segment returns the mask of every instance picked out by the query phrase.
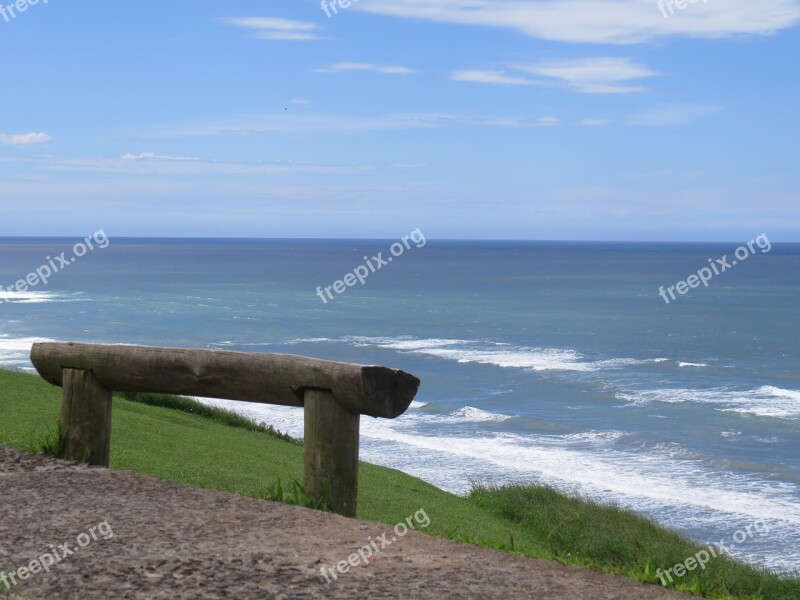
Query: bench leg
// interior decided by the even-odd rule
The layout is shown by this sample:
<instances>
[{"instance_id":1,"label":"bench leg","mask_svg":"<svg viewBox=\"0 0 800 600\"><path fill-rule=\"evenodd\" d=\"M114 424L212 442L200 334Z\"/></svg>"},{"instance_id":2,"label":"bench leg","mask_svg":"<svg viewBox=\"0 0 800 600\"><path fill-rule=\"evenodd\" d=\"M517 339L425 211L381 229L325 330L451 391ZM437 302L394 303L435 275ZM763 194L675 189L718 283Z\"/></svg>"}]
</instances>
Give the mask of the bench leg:
<instances>
[{"instance_id":1,"label":"bench leg","mask_svg":"<svg viewBox=\"0 0 800 600\"><path fill-rule=\"evenodd\" d=\"M357 504L359 435L360 415L351 413L342 408L331 392L323 390L305 390L304 396L304 487L309 496L315 499L321 496L325 482L330 481L330 497L332 510L345 516L355 517Z\"/></svg>"},{"instance_id":2,"label":"bench leg","mask_svg":"<svg viewBox=\"0 0 800 600\"><path fill-rule=\"evenodd\" d=\"M101 385L90 371L65 368L63 372L63 396L60 419L62 435L65 439L65 458L98 466L108 467L110 453L112 392Z\"/></svg>"}]
</instances>

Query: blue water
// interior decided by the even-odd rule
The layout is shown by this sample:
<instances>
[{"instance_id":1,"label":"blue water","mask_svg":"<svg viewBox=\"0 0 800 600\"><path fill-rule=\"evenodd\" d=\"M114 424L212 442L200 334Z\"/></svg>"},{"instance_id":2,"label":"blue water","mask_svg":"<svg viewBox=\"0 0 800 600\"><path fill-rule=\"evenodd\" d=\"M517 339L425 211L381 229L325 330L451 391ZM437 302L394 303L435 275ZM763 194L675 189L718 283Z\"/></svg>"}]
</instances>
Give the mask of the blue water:
<instances>
[{"instance_id":1,"label":"blue water","mask_svg":"<svg viewBox=\"0 0 800 600\"><path fill-rule=\"evenodd\" d=\"M402 469L456 493L466 492L471 482L542 481L635 509L702 542L732 539L737 531L759 521L761 533L735 545L734 554L779 570L800 569L800 245L774 245L768 253L759 252L667 306L658 293L659 286L672 286L707 265L709 257L731 256L738 244L668 244L436 242L412 248L325 305L315 292L344 276L395 241L242 241L114 239L108 248L94 250L33 290L6 293L0 307L0 366L30 370L27 355L32 342L43 339L125 343L290 353L401 368L420 377L423 383L412 409L395 421L362 418L362 459ZM75 240L0 239L0 284L7 287L62 251L70 251ZM302 410L209 400L230 407L301 437Z\"/></svg>"}]
</instances>

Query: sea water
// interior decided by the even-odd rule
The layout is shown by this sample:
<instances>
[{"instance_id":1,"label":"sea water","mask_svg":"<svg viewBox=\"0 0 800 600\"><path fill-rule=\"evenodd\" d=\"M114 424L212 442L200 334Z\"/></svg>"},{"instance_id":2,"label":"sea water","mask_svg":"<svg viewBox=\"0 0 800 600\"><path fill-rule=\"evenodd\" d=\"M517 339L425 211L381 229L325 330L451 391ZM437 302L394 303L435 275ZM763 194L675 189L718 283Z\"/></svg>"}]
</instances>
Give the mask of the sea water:
<instances>
[{"instance_id":1,"label":"sea water","mask_svg":"<svg viewBox=\"0 0 800 600\"><path fill-rule=\"evenodd\" d=\"M316 294L382 251L385 258L393 241L113 239L108 248L91 250L48 280L22 292L0 292L0 367L30 371L29 346L39 340L123 343L295 354L401 368L423 380L412 408L395 421L362 417L361 459L403 470L455 493L467 493L472 483L535 482L629 507L700 542L731 541L736 532L756 523L770 530L735 545L734 554L777 570L800 568L800 245L774 244L768 253L759 252L667 304L658 290L686 279L717 257L732 256L739 242L710 244L428 241L405 251L332 299ZM0 287L12 286L52 257L71 249L76 239L0 239ZM302 409L209 400L298 436L302 436Z\"/></svg>"}]
</instances>

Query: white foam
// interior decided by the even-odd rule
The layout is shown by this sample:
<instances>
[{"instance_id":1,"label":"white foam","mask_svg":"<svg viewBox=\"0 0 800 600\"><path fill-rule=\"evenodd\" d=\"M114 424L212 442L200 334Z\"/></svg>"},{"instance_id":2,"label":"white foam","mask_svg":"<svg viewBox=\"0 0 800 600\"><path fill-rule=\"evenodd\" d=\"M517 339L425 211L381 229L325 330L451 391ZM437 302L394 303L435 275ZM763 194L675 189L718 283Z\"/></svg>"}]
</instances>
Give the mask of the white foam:
<instances>
[{"instance_id":1,"label":"white foam","mask_svg":"<svg viewBox=\"0 0 800 600\"><path fill-rule=\"evenodd\" d=\"M351 342L358 346L377 346L404 351L412 351L451 346L461 346L471 343L467 340L451 339L436 339L438 338L424 339L392 338L353 336L347 336L341 341Z\"/></svg>"},{"instance_id":2,"label":"white foam","mask_svg":"<svg viewBox=\"0 0 800 600\"><path fill-rule=\"evenodd\" d=\"M531 369L535 371L590 371L595 370L591 364L581 361L582 357L575 351L549 348L525 348L513 350L479 350L436 348L419 349L419 353L464 363L476 363L492 365L507 368L520 368Z\"/></svg>"},{"instance_id":3,"label":"white foam","mask_svg":"<svg viewBox=\"0 0 800 600\"><path fill-rule=\"evenodd\" d=\"M28 304L50 302L57 300L60 297L56 294L51 292L17 291L11 291L0 288L0 303L8 302L9 303Z\"/></svg>"},{"instance_id":4,"label":"white foam","mask_svg":"<svg viewBox=\"0 0 800 600\"><path fill-rule=\"evenodd\" d=\"M459 409L447 415L433 418L440 422L502 422L512 418L511 416L493 413L476 408L468 406Z\"/></svg>"},{"instance_id":5,"label":"white foam","mask_svg":"<svg viewBox=\"0 0 800 600\"><path fill-rule=\"evenodd\" d=\"M18 338L11 338L5 334L0 334L0 352L11 351L25 351L30 352L32 345L36 343L49 342L53 340L45 338L28 337Z\"/></svg>"},{"instance_id":6,"label":"white foam","mask_svg":"<svg viewBox=\"0 0 800 600\"><path fill-rule=\"evenodd\" d=\"M25 337L17 338L12 338L5 334L0 334L0 366L21 368L30 365L30 353L32 345L36 343L49 342L54 341L46 338Z\"/></svg>"},{"instance_id":7,"label":"white foam","mask_svg":"<svg viewBox=\"0 0 800 600\"><path fill-rule=\"evenodd\" d=\"M565 371L588 372L668 360L659 358L653 359L618 358L593 361L573 349L516 346L506 343L457 339L444 339L440 338L418 339L406 337L381 337L347 336L338 341L362 347L370 346L430 356L462 363L473 363L493 365L505 368L519 368L537 371ZM311 338L292 342L327 342L336 341L328 338Z\"/></svg>"},{"instance_id":8,"label":"white foam","mask_svg":"<svg viewBox=\"0 0 800 600\"><path fill-rule=\"evenodd\" d=\"M520 368L538 371L567 371L588 372L651 363L659 363L669 361L665 358L646 359L626 358L617 358L592 361L573 349L513 346L510 343L438 338L418 339L407 337L386 337L346 336L337 340L329 338L304 338L287 341L286 344L339 342L351 344L357 347L377 347L416 354L420 354L463 363L474 363L494 365L505 368Z\"/></svg>"},{"instance_id":9,"label":"white foam","mask_svg":"<svg viewBox=\"0 0 800 600\"><path fill-rule=\"evenodd\" d=\"M565 435L563 439L577 441L594 443L598 445L606 445L615 442L625 436L625 433L618 431L598 431L592 430L590 431Z\"/></svg>"},{"instance_id":10,"label":"white foam","mask_svg":"<svg viewBox=\"0 0 800 600\"><path fill-rule=\"evenodd\" d=\"M763 386L757 389L741 391L722 388L716 388L705 390L673 389L650 390L634 392L617 393L617 397L627 401L634 406L654 402L679 403L717 404L717 410L732 412L753 414L759 416L792 419L800 419L800 391L782 389L772 386Z\"/></svg>"},{"instance_id":11,"label":"white foam","mask_svg":"<svg viewBox=\"0 0 800 600\"><path fill-rule=\"evenodd\" d=\"M430 403L416 401L412 401L410 405L410 408L414 409L418 409L426 407Z\"/></svg>"},{"instance_id":12,"label":"white foam","mask_svg":"<svg viewBox=\"0 0 800 600\"><path fill-rule=\"evenodd\" d=\"M760 393L769 395L778 398L788 399L800 403L800 391L794 390L788 390L772 386L763 386L757 391Z\"/></svg>"},{"instance_id":13,"label":"white foam","mask_svg":"<svg viewBox=\"0 0 800 600\"><path fill-rule=\"evenodd\" d=\"M707 367L710 366L706 363L702 363L682 362L678 362L678 366L681 367Z\"/></svg>"},{"instance_id":14,"label":"white foam","mask_svg":"<svg viewBox=\"0 0 800 600\"><path fill-rule=\"evenodd\" d=\"M444 428L433 434L417 429L430 415L407 413L395 420L361 419L361 457L366 461L402 470L454 493L465 493L471 488L470 480L492 483L521 482L546 482L566 491L577 491L587 496L619 504L656 517L667 526L712 529L710 535L729 535L738 528L730 524L769 520L772 539L789 540L782 548L797 541L800 512L794 484L770 482L757 476L722 471L705 465L701 458L676 443L644 452L618 449L614 443L626 434L622 432L597 430L563 435L524 435L508 433L468 433L460 431L456 419L448 425L444 414ZM303 410L293 408L215 400L203 401L234 410L297 437L303 437ZM467 416L480 415L486 411L467 407L454 412ZM767 550L759 558L774 566L774 556Z\"/></svg>"},{"instance_id":15,"label":"white foam","mask_svg":"<svg viewBox=\"0 0 800 600\"><path fill-rule=\"evenodd\" d=\"M414 432L414 419L406 422L406 414L395 420L361 419L361 438L374 442L363 458L370 460L380 457L379 446L391 443L408 447L407 456L416 466L413 470L420 473L420 465L437 464L437 470L423 469L425 479L442 482L441 469L452 469L461 483L447 486L451 491L462 492L470 488L461 460L469 458L484 464L487 473L500 468L519 476L533 476L582 488L596 495L617 498L638 499L647 503L677 506L686 505L758 518L778 519L800 525L800 506L793 495L795 487L789 484L757 480L744 475L711 470L695 459L688 459L677 444L663 452L639 453L606 447L602 453L585 446L586 441L608 444L620 438L624 433L595 431L562 435L522 435L510 433L491 433L483 435L457 435L457 429L442 435L421 435ZM299 437L303 436L303 411L295 408L211 399L199 399L206 403L231 409ZM452 461L433 460L429 452L445 457L454 457ZM683 460L673 460L674 454L683 454ZM396 468L404 469L410 465L392 464ZM419 448L428 451L420 455Z\"/></svg>"}]
</instances>

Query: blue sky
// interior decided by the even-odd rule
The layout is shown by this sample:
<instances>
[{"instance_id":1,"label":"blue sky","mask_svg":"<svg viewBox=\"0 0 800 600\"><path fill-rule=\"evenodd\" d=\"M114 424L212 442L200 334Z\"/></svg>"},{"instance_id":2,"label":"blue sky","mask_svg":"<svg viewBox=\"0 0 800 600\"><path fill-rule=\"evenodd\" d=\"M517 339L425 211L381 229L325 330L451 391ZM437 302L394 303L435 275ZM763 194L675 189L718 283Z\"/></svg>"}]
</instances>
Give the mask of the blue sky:
<instances>
[{"instance_id":1,"label":"blue sky","mask_svg":"<svg viewBox=\"0 0 800 600\"><path fill-rule=\"evenodd\" d=\"M799 0L705 0L661 3L657 0L362 0L328 17L317 0L155 2L42 0L10 15L9 0L0 0L0 54L0 235L87 235L102 227L111 236L316 237L395 238L420 227L429 238L642 240L747 240L764 231L774 241L800 241Z\"/></svg>"}]
</instances>

